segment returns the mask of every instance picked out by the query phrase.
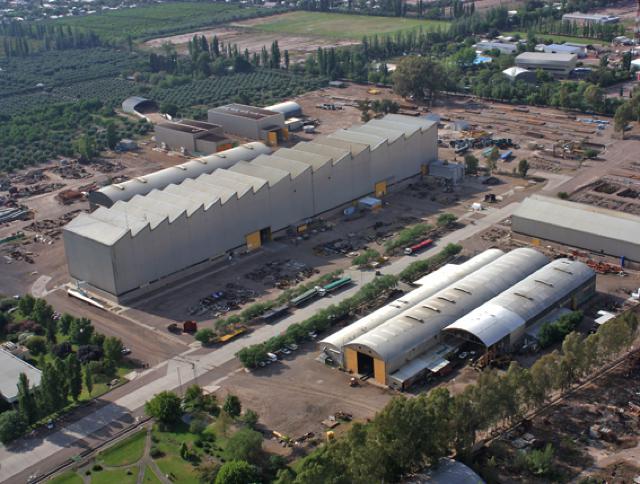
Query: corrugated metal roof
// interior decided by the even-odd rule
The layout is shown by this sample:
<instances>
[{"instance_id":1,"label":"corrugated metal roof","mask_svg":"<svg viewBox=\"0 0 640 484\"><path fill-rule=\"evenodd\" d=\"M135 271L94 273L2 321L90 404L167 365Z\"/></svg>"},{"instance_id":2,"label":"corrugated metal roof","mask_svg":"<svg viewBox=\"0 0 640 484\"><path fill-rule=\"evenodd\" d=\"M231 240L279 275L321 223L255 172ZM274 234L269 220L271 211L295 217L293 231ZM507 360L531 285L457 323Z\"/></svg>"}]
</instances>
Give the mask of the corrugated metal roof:
<instances>
[{"instance_id":1,"label":"corrugated metal roof","mask_svg":"<svg viewBox=\"0 0 640 484\"><path fill-rule=\"evenodd\" d=\"M227 168L239 161L249 161L261 154L271 154L271 149L262 143L254 142L211 155L191 160L184 163L129 180L125 182L106 186L96 191L102 196L114 203L119 200L126 201L137 195L144 195L154 189L161 189L171 184L178 184L189 178L195 178L205 173L211 173L219 168Z\"/></svg>"},{"instance_id":2,"label":"corrugated metal roof","mask_svg":"<svg viewBox=\"0 0 640 484\"><path fill-rule=\"evenodd\" d=\"M360 336L370 331L410 308L448 286L493 261L504 254L500 249L489 249L459 265L449 264L435 271L416 282L420 287L408 293L362 318L348 326L334 333L321 341L320 346L324 345L336 351L341 351L344 346Z\"/></svg>"},{"instance_id":3,"label":"corrugated metal roof","mask_svg":"<svg viewBox=\"0 0 640 484\"><path fill-rule=\"evenodd\" d=\"M556 226L606 238L621 240L634 245L640 244L640 217L620 211L616 211L579 203L534 194L523 201L514 213L513 218L519 218Z\"/></svg>"},{"instance_id":4,"label":"corrugated metal roof","mask_svg":"<svg viewBox=\"0 0 640 484\"><path fill-rule=\"evenodd\" d=\"M66 230L106 245L112 245L128 233L134 236L147 227L152 229L162 223L163 215L170 223L185 213L189 216L203 206L205 210L218 203L224 204L232 197L242 197L251 190L255 192L268 185L273 185L288 175L294 178L309 170L320 167L329 162L336 163L369 148L370 144L384 143L387 138L363 132L343 131L342 139L323 137L310 142L300 143L293 149L284 148L270 155L271 150L262 143L251 143L223 152L200 158L123 183L102 188L99 193L112 203L122 202L112 210L102 207L90 214L83 214L66 226ZM382 120L371 124L390 123L395 128L390 130L395 136L404 125L407 134L429 127L434 123L390 114ZM236 168L230 168L239 163Z\"/></svg>"},{"instance_id":5,"label":"corrugated metal roof","mask_svg":"<svg viewBox=\"0 0 640 484\"><path fill-rule=\"evenodd\" d=\"M547 261L545 256L531 248L519 248L508 253L435 294L374 329L352 341L347 346L363 346L368 348L386 362L405 361L418 355L410 355L413 351L434 338L447 326L451 324L468 312L474 309L543 266Z\"/></svg>"},{"instance_id":6,"label":"corrugated metal roof","mask_svg":"<svg viewBox=\"0 0 640 484\"><path fill-rule=\"evenodd\" d=\"M515 285L445 328L446 331L460 330L475 336L488 347L493 345L535 319L595 276L594 271L581 262L567 259L556 259Z\"/></svg>"},{"instance_id":7,"label":"corrugated metal roof","mask_svg":"<svg viewBox=\"0 0 640 484\"><path fill-rule=\"evenodd\" d=\"M28 377L30 389L36 387L40 384L41 376L41 371L24 361L8 352L0 348L0 367L3 369L0 372L0 394L8 401L12 403L16 401L18 393L17 386L21 372Z\"/></svg>"},{"instance_id":8,"label":"corrugated metal roof","mask_svg":"<svg viewBox=\"0 0 640 484\"><path fill-rule=\"evenodd\" d=\"M578 60L576 54L560 53L525 52L518 55L515 60L517 65L518 62L525 62L529 64L543 64L556 63L563 64Z\"/></svg>"}]
</instances>

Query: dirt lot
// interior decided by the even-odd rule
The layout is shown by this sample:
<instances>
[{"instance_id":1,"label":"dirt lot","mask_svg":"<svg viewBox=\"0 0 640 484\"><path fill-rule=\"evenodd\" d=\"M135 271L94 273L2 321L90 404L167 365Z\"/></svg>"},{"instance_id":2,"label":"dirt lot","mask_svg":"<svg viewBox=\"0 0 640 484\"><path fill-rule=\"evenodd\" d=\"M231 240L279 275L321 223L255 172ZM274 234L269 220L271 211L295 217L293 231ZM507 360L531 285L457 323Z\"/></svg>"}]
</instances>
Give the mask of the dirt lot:
<instances>
[{"instance_id":1,"label":"dirt lot","mask_svg":"<svg viewBox=\"0 0 640 484\"><path fill-rule=\"evenodd\" d=\"M242 371L236 373L224 382L225 391L238 395L241 401L260 415L260 419L267 427L295 438L308 432L313 432L321 438L325 428L321 422L339 411L351 414L354 419L363 420L373 417L393 396L395 392L369 385L353 388L349 387L349 375L334 368L326 367L316 360L317 350L314 343L307 343L295 353L276 363L249 373ZM341 424L334 430L339 433L345 425Z\"/></svg>"},{"instance_id":2,"label":"dirt lot","mask_svg":"<svg viewBox=\"0 0 640 484\"><path fill-rule=\"evenodd\" d=\"M359 44L359 41L331 39L312 36L290 35L279 33L262 32L248 29L240 25L233 27L211 29L149 40L142 45L151 49L158 49L168 42L173 43L179 53L187 53L187 43L196 35L203 36L209 39L215 36L226 45L231 44L236 44L241 52L248 48L250 53L260 52L263 46L268 49L274 41L277 41L281 51L288 50L292 62L300 61L305 58L308 53L315 52L319 47L327 48Z\"/></svg>"},{"instance_id":3,"label":"dirt lot","mask_svg":"<svg viewBox=\"0 0 640 484\"><path fill-rule=\"evenodd\" d=\"M565 482L571 479L577 481L590 475L616 483L631 483L640 472L640 448L638 441L640 414L640 395L637 390L640 383L640 359L637 354L594 382L582 388L534 418L531 422L495 441L479 455L474 466L491 482L509 483L513 482L540 483L550 481L517 469L515 464L517 452L528 452L533 448L541 448L550 442L555 450L553 481ZM486 465L492 456L495 460L496 466ZM524 446L522 450L515 448Z\"/></svg>"}]
</instances>

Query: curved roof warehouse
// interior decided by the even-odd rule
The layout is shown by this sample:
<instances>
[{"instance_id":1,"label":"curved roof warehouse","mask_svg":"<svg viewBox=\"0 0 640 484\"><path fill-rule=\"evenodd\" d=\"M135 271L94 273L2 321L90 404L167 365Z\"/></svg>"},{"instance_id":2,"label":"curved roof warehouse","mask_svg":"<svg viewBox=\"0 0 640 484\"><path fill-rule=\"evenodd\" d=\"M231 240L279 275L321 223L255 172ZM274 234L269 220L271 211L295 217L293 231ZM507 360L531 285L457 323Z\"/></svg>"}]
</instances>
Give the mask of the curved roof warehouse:
<instances>
[{"instance_id":1,"label":"curved roof warehouse","mask_svg":"<svg viewBox=\"0 0 640 484\"><path fill-rule=\"evenodd\" d=\"M547 258L535 250L528 248L518 248L506 254L467 276L451 284L447 287L347 344L345 348L345 357L347 369L363 374L372 373L379 384L389 384L389 375L400 369L425 352L441 342L442 330L466 314L520 281L546 264Z\"/></svg>"},{"instance_id":2,"label":"curved roof warehouse","mask_svg":"<svg viewBox=\"0 0 640 484\"><path fill-rule=\"evenodd\" d=\"M343 350L345 345L384 323L390 319L409 309L453 283L485 266L505 253L498 249L489 249L459 265L448 264L415 282L420 287L408 293L322 340L319 344L334 360L338 360L341 365L345 365Z\"/></svg>"},{"instance_id":3,"label":"curved roof warehouse","mask_svg":"<svg viewBox=\"0 0 640 484\"><path fill-rule=\"evenodd\" d=\"M481 344L488 348L499 346L507 350L514 349L523 338L526 330L556 308L569 306L575 308L595 293L596 273L583 263L562 258L555 260L515 285L445 328L444 331L463 336Z\"/></svg>"}]
</instances>

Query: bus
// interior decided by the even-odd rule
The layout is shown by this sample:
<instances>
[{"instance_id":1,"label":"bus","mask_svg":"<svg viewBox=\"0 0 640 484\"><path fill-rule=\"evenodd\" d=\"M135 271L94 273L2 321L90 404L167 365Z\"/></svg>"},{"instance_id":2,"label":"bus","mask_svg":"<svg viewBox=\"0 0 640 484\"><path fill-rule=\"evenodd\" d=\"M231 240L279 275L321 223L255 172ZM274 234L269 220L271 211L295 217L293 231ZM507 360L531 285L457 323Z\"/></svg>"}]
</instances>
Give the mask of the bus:
<instances>
[{"instance_id":1,"label":"bus","mask_svg":"<svg viewBox=\"0 0 640 484\"><path fill-rule=\"evenodd\" d=\"M352 282L351 278L347 276L339 279L328 284L324 286L323 290L324 289L326 293L330 293L350 284Z\"/></svg>"}]
</instances>

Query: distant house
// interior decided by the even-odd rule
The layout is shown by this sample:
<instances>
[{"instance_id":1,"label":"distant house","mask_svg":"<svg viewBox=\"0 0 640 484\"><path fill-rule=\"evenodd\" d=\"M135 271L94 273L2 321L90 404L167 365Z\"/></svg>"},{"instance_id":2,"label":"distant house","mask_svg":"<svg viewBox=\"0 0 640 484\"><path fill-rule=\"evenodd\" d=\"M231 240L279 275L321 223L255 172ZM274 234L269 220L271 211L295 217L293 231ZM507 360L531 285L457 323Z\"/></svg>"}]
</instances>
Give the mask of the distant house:
<instances>
[{"instance_id":1,"label":"distant house","mask_svg":"<svg viewBox=\"0 0 640 484\"><path fill-rule=\"evenodd\" d=\"M593 14L589 14L579 12L575 12L571 13L563 14L562 21L567 22L575 23L579 25L592 24L597 24L601 25L608 24L614 24L619 22L620 18L616 16L611 15Z\"/></svg>"},{"instance_id":2,"label":"distant house","mask_svg":"<svg viewBox=\"0 0 640 484\"><path fill-rule=\"evenodd\" d=\"M475 44L475 49L481 52L485 52L493 50L497 50L504 54L513 54L517 52L517 44L512 43L489 41L482 41Z\"/></svg>"},{"instance_id":3,"label":"distant house","mask_svg":"<svg viewBox=\"0 0 640 484\"><path fill-rule=\"evenodd\" d=\"M502 74L512 82L519 81L530 83L535 83L537 79L535 71L531 71L523 68L517 67L511 67L502 71Z\"/></svg>"}]
</instances>

